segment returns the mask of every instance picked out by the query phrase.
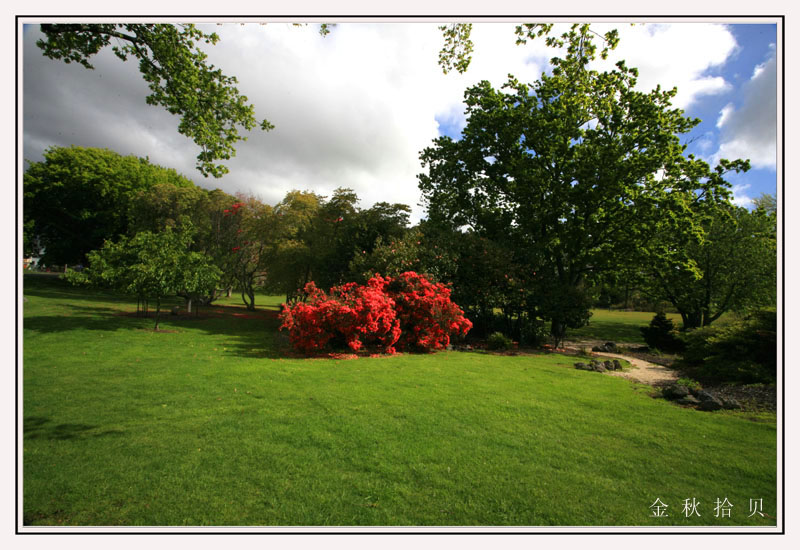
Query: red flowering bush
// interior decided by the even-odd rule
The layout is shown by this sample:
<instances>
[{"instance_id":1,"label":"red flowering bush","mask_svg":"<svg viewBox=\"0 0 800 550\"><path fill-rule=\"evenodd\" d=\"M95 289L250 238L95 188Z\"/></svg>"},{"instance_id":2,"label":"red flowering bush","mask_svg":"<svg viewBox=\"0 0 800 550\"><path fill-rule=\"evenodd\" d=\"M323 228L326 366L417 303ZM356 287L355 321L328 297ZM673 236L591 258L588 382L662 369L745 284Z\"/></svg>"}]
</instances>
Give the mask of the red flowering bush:
<instances>
[{"instance_id":1,"label":"red flowering bush","mask_svg":"<svg viewBox=\"0 0 800 550\"><path fill-rule=\"evenodd\" d=\"M390 354L395 352L394 345L400 336L400 325L393 307L394 303L383 291L384 279L378 276L373 278L364 286L351 283L331 288L329 295L317 288L313 282L306 285L307 302L300 302L290 309L284 305L281 315L283 322L280 328L288 328L290 339L295 348L305 352L319 351L329 344L346 345L356 352L365 345L377 347Z\"/></svg>"},{"instance_id":2,"label":"red flowering bush","mask_svg":"<svg viewBox=\"0 0 800 550\"><path fill-rule=\"evenodd\" d=\"M327 294L310 282L304 289L307 296L306 302L300 302L291 308L285 305L281 313L281 329L287 329L292 343L297 349L308 353L321 350L328 346L346 345L355 352L365 346L377 347L390 354L395 352L395 345L405 350L427 351L445 348L449 343L451 335L466 334L473 324L463 316L463 311L450 300L450 289L441 283L433 284L424 277L412 272L406 272L396 278L373 277L363 286L351 283L331 288Z\"/></svg>"},{"instance_id":3,"label":"red flowering bush","mask_svg":"<svg viewBox=\"0 0 800 550\"><path fill-rule=\"evenodd\" d=\"M450 299L451 289L441 283L431 283L427 278L414 272L406 272L393 279L389 279L385 292L395 301L395 308L402 332L397 344L401 350L431 351L446 348L450 342L451 335L465 335L472 327L472 323L464 316L463 311Z\"/></svg>"}]
</instances>

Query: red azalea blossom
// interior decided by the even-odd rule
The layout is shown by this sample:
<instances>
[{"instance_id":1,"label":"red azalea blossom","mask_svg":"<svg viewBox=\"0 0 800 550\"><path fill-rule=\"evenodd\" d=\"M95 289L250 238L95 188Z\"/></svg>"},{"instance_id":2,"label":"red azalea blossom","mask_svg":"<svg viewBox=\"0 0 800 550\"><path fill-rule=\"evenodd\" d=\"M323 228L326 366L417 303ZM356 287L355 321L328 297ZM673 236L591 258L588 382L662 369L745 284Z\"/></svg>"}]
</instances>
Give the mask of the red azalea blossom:
<instances>
[{"instance_id":1,"label":"red azalea blossom","mask_svg":"<svg viewBox=\"0 0 800 550\"><path fill-rule=\"evenodd\" d=\"M282 322L281 329L287 329L292 343L296 349L309 353L323 349L332 341L346 344L353 352L367 347L379 347L384 353L393 354L396 346L404 350L429 351L446 348L452 335L465 335L473 324L463 316L463 311L450 300L450 289L441 283L432 283L423 276L412 272L406 272L396 278L373 276L365 286L349 283L332 288L327 294L312 283L307 284L304 291L308 298L290 308L284 305L280 315Z\"/></svg>"}]
</instances>

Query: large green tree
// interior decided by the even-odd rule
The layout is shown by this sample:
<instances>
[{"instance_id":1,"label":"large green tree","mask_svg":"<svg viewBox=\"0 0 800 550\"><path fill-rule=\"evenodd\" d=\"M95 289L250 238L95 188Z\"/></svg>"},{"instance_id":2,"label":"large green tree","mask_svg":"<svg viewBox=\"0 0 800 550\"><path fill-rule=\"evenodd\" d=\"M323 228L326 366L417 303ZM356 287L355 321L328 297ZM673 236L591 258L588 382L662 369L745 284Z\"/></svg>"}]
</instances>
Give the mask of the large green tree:
<instances>
[{"instance_id":1,"label":"large green tree","mask_svg":"<svg viewBox=\"0 0 800 550\"><path fill-rule=\"evenodd\" d=\"M31 240L37 239L44 251L43 262L49 265L83 262L87 252L101 247L105 239L113 239L129 230L129 208L133 199L141 192L155 186L194 188L194 184L174 170L151 164L148 160L132 156L123 156L106 149L72 147L51 147L44 152L44 162L31 162L23 177L23 212L26 232Z\"/></svg>"},{"instance_id":2,"label":"large green tree","mask_svg":"<svg viewBox=\"0 0 800 550\"><path fill-rule=\"evenodd\" d=\"M723 205L712 210L704 220L702 238L680 239L680 235L668 228L653 235L653 244L659 252L651 261L644 262L644 271L649 277L649 290L656 298L667 301L680 313L685 329L708 326L728 311L740 311L750 308L775 307L777 284L777 254L775 214L770 214L762 208L750 211L744 208Z\"/></svg>"},{"instance_id":3,"label":"large green tree","mask_svg":"<svg viewBox=\"0 0 800 550\"><path fill-rule=\"evenodd\" d=\"M531 290L539 296L530 302L540 317L551 320L552 337L560 344L568 327L578 327L588 319L587 287L598 274L616 268L620 263L618 255L647 245L656 220L668 220L672 227L686 234L703 232L691 209L696 200L725 200L727 194L722 176L726 170L746 168L746 162L723 163L718 171L711 171L706 163L685 155L679 136L698 124L670 104L677 90L656 89L646 94L635 89L638 71L619 61L613 71L597 72L588 65L599 54L589 25L575 25L558 39L548 37L550 45L566 47L566 56L551 59L552 71L529 86L511 77L503 90L495 90L485 81L465 91L468 121L460 140L442 136L420 154L427 171L419 176L419 184L432 221L457 227L467 227L480 236L505 244L514 251L517 264L527 266ZM606 49L617 44L616 31L604 36Z\"/></svg>"},{"instance_id":4,"label":"large green tree","mask_svg":"<svg viewBox=\"0 0 800 550\"><path fill-rule=\"evenodd\" d=\"M147 104L163 106L169 113L180 116L179 132L193 140L202 149L197 158L197 168L205 176L222 177L229 169L216 161L229 159L235 154L235 144L247 138L240 133L240 129L250 130L259 125L264 131L273 128L267 120L256 121L254 108L236 87L237 79L226 75L220 70L207 62L207 55L198 47L199 43L214 45L220 38L214 33L204 33L191 24L176 25L166 24L44 24L40 28L46 38L36 42L48 58L78 63L89 69L93 69L90 58L109 45L117 57L124 61L131 57L139 60L139 69L151 92L146 99Z\"/></svg>"}]
</instances>

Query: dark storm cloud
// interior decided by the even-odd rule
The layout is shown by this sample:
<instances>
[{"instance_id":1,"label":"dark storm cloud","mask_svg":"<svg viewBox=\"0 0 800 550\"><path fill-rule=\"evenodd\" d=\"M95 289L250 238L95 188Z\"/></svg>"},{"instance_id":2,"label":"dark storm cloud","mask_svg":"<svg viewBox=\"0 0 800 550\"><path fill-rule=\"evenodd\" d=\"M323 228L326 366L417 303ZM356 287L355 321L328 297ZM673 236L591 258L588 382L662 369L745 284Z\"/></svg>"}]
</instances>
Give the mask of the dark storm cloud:
<instances>
[{"instance_id":1,"label":"dark storm cloud","mask_svg":"<svg viewBox=\"0 0 800 550\"><path fill-rule=\"evenodd\" d=\"M35 43L41 34L36 27L25 33L23 45L23 113L24 157L34 161L41 160L44 149L51 146L66 146L73 145L108 148L125 155L149 156L155 162L179 169L193 177L194 144L176 132L178 119L162 109L146 105L145 100L148 90L138 71L135 60L123 63L107 49L90 59L96 70L87 70L83 66L45 58Z\"/></svg>"}]
</instances>

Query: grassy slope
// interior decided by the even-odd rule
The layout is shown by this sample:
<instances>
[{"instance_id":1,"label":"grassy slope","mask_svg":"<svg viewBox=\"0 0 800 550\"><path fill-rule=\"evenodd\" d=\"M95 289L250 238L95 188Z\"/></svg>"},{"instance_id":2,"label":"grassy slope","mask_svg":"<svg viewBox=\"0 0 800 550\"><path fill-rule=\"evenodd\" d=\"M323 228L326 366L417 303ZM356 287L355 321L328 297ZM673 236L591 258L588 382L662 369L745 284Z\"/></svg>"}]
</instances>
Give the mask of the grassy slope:
<instances>
[{"instance_id":1,"label":"grassy slope","mask_svg":"<svg viewBox=\"0 0 800 550\"><path fill-rule=\"evenodd\" d=\"M27 524L153 525L676 525L775 524L771 518L747 518L749 498L763 498L765 512L776 515L776 432L774 422L755 422L737 414L688 411L651 397L622 379L571 369L571 359L557 355L508 357L471 353L447 353L338 361L282 358L284 342L275 332L275 319L238 317L222 312L218 318L174 320L167 316L163 327L176 332L152 333L152 321L115 315L120 309L135 310L135 305L113 296L62 288L56 281L26 278L24 313L24 519ZM727 497L734 507L731 519L714 519L713 500ZM702 517L684 518L680 512L682 500L697 497ZM649 507L657 497L669 505L670 518L651 518Z\"/></svg>"}]
</instances>

